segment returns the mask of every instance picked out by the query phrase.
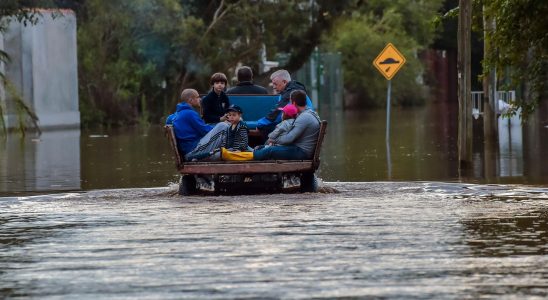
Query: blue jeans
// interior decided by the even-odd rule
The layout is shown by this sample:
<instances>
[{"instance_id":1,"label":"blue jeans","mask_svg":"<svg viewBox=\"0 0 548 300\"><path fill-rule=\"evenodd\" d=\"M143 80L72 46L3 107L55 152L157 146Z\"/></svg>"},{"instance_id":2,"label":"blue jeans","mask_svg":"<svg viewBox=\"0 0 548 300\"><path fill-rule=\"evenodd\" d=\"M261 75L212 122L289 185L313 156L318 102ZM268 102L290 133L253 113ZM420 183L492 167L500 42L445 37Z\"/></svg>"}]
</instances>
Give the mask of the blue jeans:
<instances>
[{"instance_id":1,"label":"blue jeans","mask_svg":"<svg viewBox=\"0 0 548 300\"><path fill-rule=\"evenodd\" d=\"M309 159L308 155L301 149L299 147L291 145L286 146L271 146L260 149L254 151L254 160L304 160Z\"/></svg>"}]
</instances>

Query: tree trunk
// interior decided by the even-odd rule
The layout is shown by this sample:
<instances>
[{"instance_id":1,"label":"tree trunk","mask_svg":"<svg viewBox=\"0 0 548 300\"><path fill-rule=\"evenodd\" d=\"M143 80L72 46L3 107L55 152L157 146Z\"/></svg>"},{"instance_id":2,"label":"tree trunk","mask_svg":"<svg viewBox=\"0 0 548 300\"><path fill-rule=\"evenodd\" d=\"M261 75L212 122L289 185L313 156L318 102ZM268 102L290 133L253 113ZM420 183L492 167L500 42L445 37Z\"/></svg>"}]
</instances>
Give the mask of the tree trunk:
<instances>
[{"instance_id":1,"label":"tree trunk","mask_svg":"<svg viewBox=\"0 0 548 300\"><path fill-rule=\"evenodd\" d=\"M488 73L484 74L483 83L483 104L483 125L484 147L484 172L486 180L496 177L496 169L498 146L497 142L498 138L498 123L495 109L496 107L495 102L497 99L495 98L496 92L496 78L495 69L490 69ZM494 28L492 19L487 19L484 13L483 21L484 25L484 58L490 50L491 44L490 40L487 36L487 32L493 30Z\"/></svg>"},{"instance_id":2,"label":"tree trunk","mask_svg":"<svg viewBox=\"0 0 548 300\"><path fill-rule=\"evenodd\" d=\"M459 172L459 174L467 173L471 169L472 161L472 129L471 96L471 67L470 63L471 59L471 0L459 0L458 46L458 59L457 63L458 79L459 120L458 133Z\"/></svg>"}]
</instances>

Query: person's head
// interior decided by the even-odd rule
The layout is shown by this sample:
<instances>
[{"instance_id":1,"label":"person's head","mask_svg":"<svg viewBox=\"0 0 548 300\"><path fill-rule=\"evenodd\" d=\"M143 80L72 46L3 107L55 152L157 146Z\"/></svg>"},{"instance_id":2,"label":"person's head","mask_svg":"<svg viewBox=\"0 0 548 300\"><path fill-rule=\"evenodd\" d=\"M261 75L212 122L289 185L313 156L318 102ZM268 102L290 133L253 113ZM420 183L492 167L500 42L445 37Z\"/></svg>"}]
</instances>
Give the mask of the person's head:
<instances>
[{"instance_id":1,"label":"person's head","mask_svg":"<svg viewBox=\"0 0 548 300\"><path fill-rule=\"evenodd\" d=\"M249 82L253 80L253 73L251 68L247 66L242 66L237 69L237 76L238 82Z\"/></svg>"},{"instance_id":2,"label":"person's head","mask_svg":"<svg viewBox=\"0 0 548 300\"><path fill-rule=\"evenodd\" d=\"M306 97L306 93L302 90L294 90L290 95L290 99L292 104L293 104L301 111L306 108L307 102Z\"/></svg>"},{"instance_id":3,"label":"person's head","mask_svg":"<svg viewBox=\"0 0 548 300\"><path fill-rule=\"evenodd\" d=\"M284 90L287 85L291 80L291 77L288 71L281 69L283 70L274 71L276 72L272 73L270 77L273 88L276 93L280 93Z\"/></svg>"},{"instance_id":4,"label":"person's head","mask_svg":"<svg viewBox=\"0 0 548 300\"><path fill-rule=\"evenodd\" d=\"M279 109L282 110L283 114L282 120L291 119L292 119L296 117L298 113L298 110L296 106L292 104L288 104L282 108Z\"/></svg>"},{"instance_id":5,"label":"person's head","mask_svg":"<svg viewBox=\"0 0 548 300\"><path fill-rule=\"evenodd\" d=\"M228 109L226 110L227 114L227 119L230 123L234 125L241 121L241 116L243 113L242 108L237 105L230 105Z\"/></svg>"},{"instance_id":6,"label":"person's head","mask_svg":"<svg viewBox=\"0 0 548 300\"><path fill-rule=\"evenodd\" d=\"M198 92L194 89L184 89L181 94L180 100L187 103L191 106L195 108L200 108L201 104L201 99L199 96Z\"/></svg>"},{"instance_id":7,"label":"person's head","mask_svg":"<svg viewBox=\"0 0 548 300\"><path fill-rule=\"evenodd\" d=\"M226 75L223 73L215 73L211 76L210 81L210 85L213 86L214 91L218 94L219 94L226 88L228 81Z\"/></svg>"}]
</instances>

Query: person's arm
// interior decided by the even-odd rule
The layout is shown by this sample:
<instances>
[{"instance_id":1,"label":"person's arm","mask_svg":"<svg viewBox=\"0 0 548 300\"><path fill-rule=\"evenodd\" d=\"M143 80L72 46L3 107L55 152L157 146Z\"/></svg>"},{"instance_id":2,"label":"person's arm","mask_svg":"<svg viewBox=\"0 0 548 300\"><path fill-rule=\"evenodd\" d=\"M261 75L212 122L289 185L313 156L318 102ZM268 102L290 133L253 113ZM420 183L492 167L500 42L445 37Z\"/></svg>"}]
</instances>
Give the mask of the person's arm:
<instances>
[{"instance_id":1,"label":"person's arm","mask_svg":"<svg viewBox=\"0 0 548 300\"><path fill-rule=\"evenodd\" d=\"M239 137L236 142L237 142L237 145L235 145L239 151L246 151L248 147L248 129L245 127L241 127L238 133L239 135Z\"/></svg>"},{"instance_id":2,"label":"person's arm","mask_svg":"<svg viewBox=\"0 0 548 300\"><path fill-rule=\"evenodd\" d=\"M165 124L168 125L173 125L173 120L175 116L175 113L170 115L166 118L166 120Z\"/></svg>"},{"instance_id":3,"label":"person's arm","mask_svg":"<svg viewBox=\"0 0 548 300\"><path fill-rule=\"evenodd\" d=\"M281 136L287 134L291 129L295 120L293 119L288 119L281 122L281 123L277 125L275 130L270 134L269 133L267 143L270 144L274 144L276 139L277 139ZM271 134L275 132L277 132L275 134Z\"/></svg>"},{"instance_id":4,"label":"person's arm","mask_svg":"<svg viewBox=\"0 0 548 300\"><path fill-rule=\"evenodd\" d=\"M279 136L276 140L274 140L275 143L281 145L287 145L291 144L298 138L299 138L308 125L308 123L305 117L301 116L297 117L293 123L293 125L287 133Z\"/></svg>"},{"instance_id":5,"label":"person's arm","mask_svg":"<svg viewBox=\"0 0 548 300\"><path fill-rule=\"evenodd\" d=\"M286 98L282 97L275 106L275 107L272 108L265 118L272 122L275 122L278 117L280 116L281 112L282 111L278 109L284 107L289 103L289 99L288 97Z\"/></svg>"},{"instance_id":6,"label":"person's arm","mask_svg":"<svg viewBox=\"0 0 548 300\"><path fill-rule=\"evenodd\" d=\"M278 124L274 130L269 134L268 135L268 140L274 140L278 138L282 133L284 131L282 127L283 122L279 124Z\"/></svg>"},{"instance_id":7,"label":"person's arm","mask_svg":"<svg viewBox=\"0 0 548 300\"><path fill-rule=\"evenodd\" d=\"M257 122L257 129L260 129L264 127L269 126L274 122L270 120L265 117L261 117Z\"/></svg>"},{"instance_id":8,"label":"person's arm","mask_svg":"<svg viewBox=\"0 0 548 300\"><path fill-rule=\"evenodd\" d=\"M190 126L202 136L206 135L213 128L212 126L207 124L199 117L198 113L195 113L191 115L189 122Z\"/></svg>"},{"instance_id":9,"label":"person's arm","mask_svg":"<svg viewBox=\"0 0 548 300\"><path fill-rule=\"evenodd\" d=\"M223 122L227 120L228 118L226 111L230 106L230 101L226 93L225 92L221 92L220 101L221 102L220 105L222 110L220 118L219 116L215 122L215 123L219 122Z\"/></svg>"}]
</instances>

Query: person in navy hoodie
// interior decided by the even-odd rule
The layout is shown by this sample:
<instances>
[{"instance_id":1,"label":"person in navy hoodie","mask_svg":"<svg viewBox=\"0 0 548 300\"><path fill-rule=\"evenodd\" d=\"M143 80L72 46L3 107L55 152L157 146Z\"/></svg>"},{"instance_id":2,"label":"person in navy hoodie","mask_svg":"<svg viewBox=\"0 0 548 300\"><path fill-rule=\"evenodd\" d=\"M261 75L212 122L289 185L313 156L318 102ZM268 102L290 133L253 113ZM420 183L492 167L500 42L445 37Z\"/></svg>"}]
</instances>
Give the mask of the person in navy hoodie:
<instances>
[{"instance_id":1,"label":"person in navy hoodie","mask_svg":"<svg viewBox=\"0 0 548 300\"><path fill-rule=\"evenodd\" d=\"M210 83L212 87L211 91L202 99L202 117L205 122L209 124L216 124L227 120L226 111L230 105L229 99L228 98L224 91L227 85L227 78L225 74L221 73L216 73L211 76Z\"/></svg>"}]
</instances>

